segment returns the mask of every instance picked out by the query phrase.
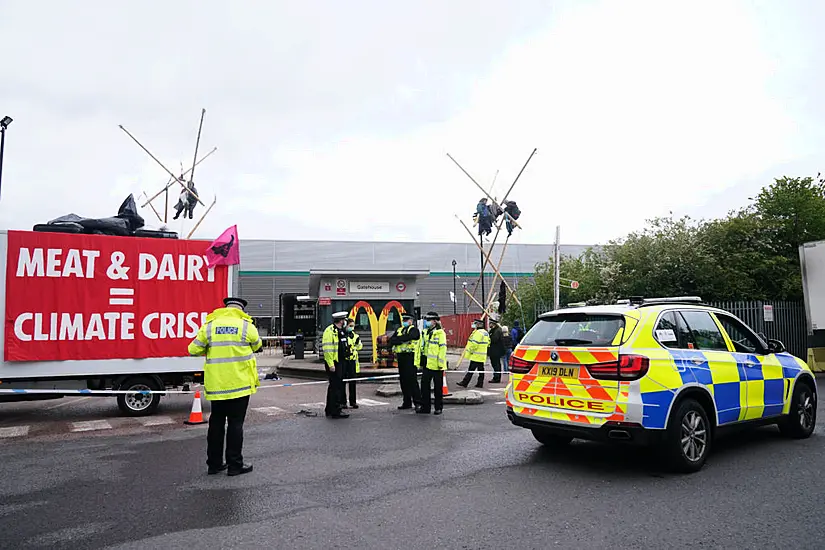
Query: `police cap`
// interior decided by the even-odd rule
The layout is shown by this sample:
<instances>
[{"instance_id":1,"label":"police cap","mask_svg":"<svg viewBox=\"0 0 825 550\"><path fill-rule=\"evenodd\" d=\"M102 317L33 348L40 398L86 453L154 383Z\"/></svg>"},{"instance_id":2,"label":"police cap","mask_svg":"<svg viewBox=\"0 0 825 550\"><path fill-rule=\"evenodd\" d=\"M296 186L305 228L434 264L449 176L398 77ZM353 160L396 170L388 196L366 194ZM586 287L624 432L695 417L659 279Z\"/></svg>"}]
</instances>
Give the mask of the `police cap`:
<instances>
[{"instance_id":1,"label":"police cap","mask_svg":"<svg viewBox=\"0 0 825 550\"><path fill-rule=\"evenodd\" d=\"M414 315L408 313L404 313L403 315L402 313L402 319L407 320L415 320L415 319Z\"/></svg>"},{"instance_id":2,"label":"police cap","mask_svg":"<svg viewBox=\"0 0 825 550\"><path fill-rule=\"evenodd\" d=\"M245 299L237 297L227 297L223 299L224 306L228 307L231 305L236 305L241 307L245 309L248 303Z\"/></svg>"},{"instance_id":3,"label":"police cap","mask_svg":"<svg viewBox=\"0 0 825 550\"><path fill-rule=\"evenodd\" d=\"M337 312L332 314L332 319L336 321L339 321L348 318L348 312L344 311L340 312Z\"/></svg>"},{"instance_id":4,"label":"police cap","mask_svg":"<svg viewBox=\"0 0 825 550\"><path fill-rule=\"evenodd\" d=\"M425 319L430 320L440 320L440 317L438 313L433 311L429 311L425 316Z\"/></svg>"}]
</instances>

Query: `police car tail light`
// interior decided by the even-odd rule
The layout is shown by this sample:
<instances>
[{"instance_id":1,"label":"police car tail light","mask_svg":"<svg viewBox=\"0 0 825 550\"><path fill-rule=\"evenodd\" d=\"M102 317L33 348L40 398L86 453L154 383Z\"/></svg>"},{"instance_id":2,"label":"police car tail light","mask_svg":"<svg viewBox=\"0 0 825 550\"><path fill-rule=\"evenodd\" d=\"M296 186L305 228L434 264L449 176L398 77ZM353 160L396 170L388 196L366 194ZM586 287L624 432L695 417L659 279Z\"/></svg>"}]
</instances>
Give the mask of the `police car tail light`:
<instances>
[{"instance_id":1,"label":"police car tail light","mask_svg":"<svg viewBox=\"0 0 825 550\"><path fill-rule=\"evenodd\" d=\"M524 360L515 356L511 355L509 363L510 371L516 374L526 374L530 372L534 365L534 363L529 361Z\"/></svg>"},{"instance_id":2,"label":"police car tail light","mask_svg":"<svg viewBox=\"0 0 825 550\"><path fill-rule=\"evenodd\" d=\"M649 358L637 355L620 355L617 362L601 363L590 365L586 367L591 376L596 379L603 380L635 380L645 376L649 369Z\"/></svg>"}]
</instances>

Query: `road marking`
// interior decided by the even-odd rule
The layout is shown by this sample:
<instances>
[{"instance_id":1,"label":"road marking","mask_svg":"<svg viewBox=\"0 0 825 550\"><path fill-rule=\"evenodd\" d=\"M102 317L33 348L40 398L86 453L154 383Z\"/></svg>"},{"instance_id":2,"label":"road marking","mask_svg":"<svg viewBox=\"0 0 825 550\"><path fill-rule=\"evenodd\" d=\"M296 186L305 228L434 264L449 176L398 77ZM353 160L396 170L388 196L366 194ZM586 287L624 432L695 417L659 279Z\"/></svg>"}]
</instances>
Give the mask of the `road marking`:
<instances>
[{"instance_id":1,"label":"road marking","mask_svg":"<svg viewBox=\"0 0 825 550\"><path fill-rule=\"evenodd\" d=\"M74 398L62 398L66 400L65 401L48 407L44 410L53 410L61 407L75 404L85 400L91 399L91 397L86 397Z\"/></svg>"},{"instance_id":2,"label":"road marking","mask_svg":"<svg viewBox=\"0 0 825 550\"><path fill-rule=\"evenodd\" d=\"M137 419L144 427L173 424L175 421L171 417L165 416L158 416L154 417L142 417Z\"/></svg>"},{"instance_id":3,"label":"road marking","mask_svg":"<svg viewBox=\"0 0 825 550\"><path fill-rule=\"evenodd\" d=\"M327 404L324 402L317 402L315 403L305 403L299 404L299 406L304 407L311 407L309 408L315 407L324 406Z\"/></svg>"},{"instance_id":4,"label":"road marking","mask_svg":"<svg viewBox=\"0 0 825 550\"><path fill-rule=\"evenodd\" d=\"M361 399L357 400L358 405L362 404L368 406L378 406L387 405L390 403L364 398L366 399Z\"/></svg>"},{"instance_id":5,"label":"road marking","mask_svg":"<svg viewBox=\"0 0 825 550\"><path fill-rule=\"evenodd\" d=\"M253 408L252 410L259 412L268 416L273 416L281 414L286 414L289 412L276 406L271 406L269 407L265 407Z\"/></svg>"},{"instance_id":6,"label":"road marking","mask_svg":"<svg viewBox=\"0 0 825 550\"><path fill-rule=\"evenodd\" d=\"M484 390L474 389L476 390L471 390L477 392L484 396L502 395L503 394L503 390L499 391L494 391Z\"/></svg>"},{"instance_id":7,"label":"road marking","mask_svg":"<svg viewBox=\"0 0 825 550\"><path fill-rule=\"evenodd\" d=\"M506 401L498 401L494 403L498 405L505 404L506 404Z\"/></svg>"},{"instance_id":8,"label":"road marking","mask_svg":"<svg viewBox=\"0 0 825 550\"><path fill-rule=\"evenodd\" d=\"M27 424L26 426L16 426L10 427L0 428L0 438L22 437L28 435L29 429L30 428Z\"/></svg>"},{"instance_id":9,"label":"road marking","mask_svg":"<svg viewBox=\"0 0 825 550\"><path fill-rule=\"evenodd\" d=\"M91 431L95 430L112 429L111 425L108 421L104 420L95 420L91 421L85 421L73 422L72 425L71 431L74 432Z\"/></svg>"}]
</instances>

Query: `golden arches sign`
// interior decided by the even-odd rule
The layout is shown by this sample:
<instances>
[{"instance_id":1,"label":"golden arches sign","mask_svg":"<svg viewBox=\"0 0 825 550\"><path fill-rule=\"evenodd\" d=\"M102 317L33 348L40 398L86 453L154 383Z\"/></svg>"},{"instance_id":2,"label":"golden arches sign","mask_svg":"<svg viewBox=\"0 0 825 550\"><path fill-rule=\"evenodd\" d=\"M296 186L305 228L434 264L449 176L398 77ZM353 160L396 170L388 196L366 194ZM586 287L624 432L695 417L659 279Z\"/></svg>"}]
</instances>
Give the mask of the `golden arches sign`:
<instances>
[{"instance_id":1,"label":"golden arches sign","mask_svg":"<svg viewBox=\"0 0 825 550\"><path fill-rule=\"evenodd\" d=\"M359 310L363 308L367 314L371 332L373 363L376 363L378 358L377 353L377 337L386 333L388 317L392 309L396 309L400 316L404 314L405 310L401 303L394 300L387 303L382 310L379 318L377 318L371 305L367 302L362 300L357 302L350 311L349 317L355 319Z\"/></svg>"}]
</instances>

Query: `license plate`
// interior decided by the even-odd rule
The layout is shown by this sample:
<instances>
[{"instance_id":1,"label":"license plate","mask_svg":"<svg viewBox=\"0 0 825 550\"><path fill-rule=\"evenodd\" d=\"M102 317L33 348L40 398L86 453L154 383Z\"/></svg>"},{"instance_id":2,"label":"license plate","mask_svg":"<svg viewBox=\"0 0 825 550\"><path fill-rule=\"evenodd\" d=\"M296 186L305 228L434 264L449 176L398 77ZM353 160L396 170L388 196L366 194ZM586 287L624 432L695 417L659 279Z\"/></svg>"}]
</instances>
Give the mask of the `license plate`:
<instances>
[{"instance_id":1,"label":"license plate","mask_svg":"<svg viewBox=\"0 0 825 550\"><path fill-rule=\"evenodd\" d=\"M539 374L541 376L578 379L579 367L552 365L540 366Z\"/></svg>"}]
</instances>

